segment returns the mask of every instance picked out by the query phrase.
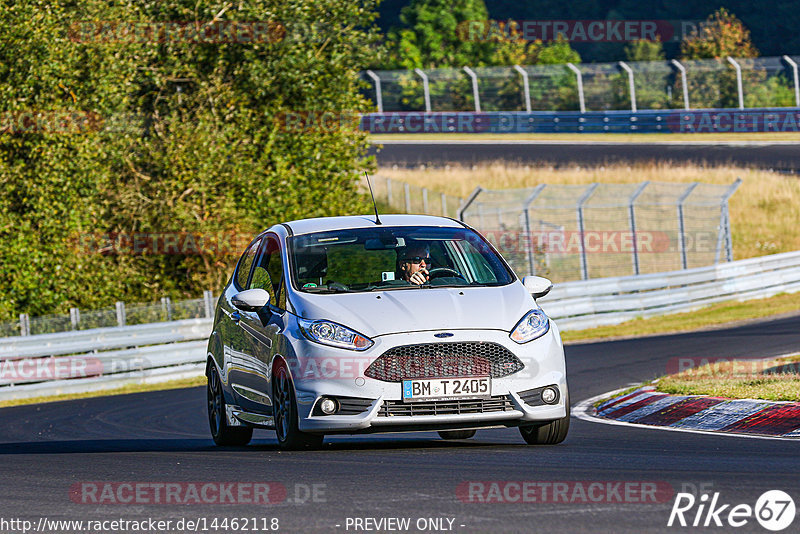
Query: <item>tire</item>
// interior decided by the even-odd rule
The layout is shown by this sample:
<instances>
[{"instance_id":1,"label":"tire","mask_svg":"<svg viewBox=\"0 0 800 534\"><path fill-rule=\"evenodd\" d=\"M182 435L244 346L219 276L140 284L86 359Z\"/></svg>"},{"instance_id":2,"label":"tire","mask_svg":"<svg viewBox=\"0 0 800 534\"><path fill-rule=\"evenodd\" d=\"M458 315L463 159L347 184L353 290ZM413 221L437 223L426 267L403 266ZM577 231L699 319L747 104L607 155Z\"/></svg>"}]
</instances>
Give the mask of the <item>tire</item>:
<instances>
[{"instance_id":1,"label":"tire","mask_svg":"<svg viewBox=\"0 0 800 534\"><path fill-rule=\"evenodd\" d=\"M438 433L441 438L445 440L460 440L472 438L476 434L476 430L447 430L445 431L439 431Z\"/></svg>"},{"instance_id":2,"label":"tire","mask_svg":"<svg viewBox=\"0 0 800 534\"><path fill-rule=\"evenodd\" d=\"M314 449L321 447L325 436L321 434L313 434L301 432L298 427L298 416L295 393L289 373L284 364L280 363L276 368L273 374L272 386L273 390L273 410L276 434L279 447L283 450L291 450Z\"/></svg>"},{"instance_id":3,"label":"tire","mask_svg":"<svg viewBox=\"0 0 800 534\"><path fill-rule=\"evenodd\" d=\"M227 424L226 412L224 396L222 389L222 385L216 368L212 365L209 366L207 392L209 424L212 437L216 445L221 446L243 446L248 444L252 438L253 428L248 426L238 427L232 427Z\"/></svg>"},{"instance_id":4,"label":"tire","mask_svg":"<svg viewBox=\"0 0 800 534\"><path fill-rule=\"evenodd\" d=\"M566 399L566 417L540 425L519 426L519 430L524 440L530 445L554 445L563 442L568 433L570 421L570 409L568 396Z\"/></svg>"}]
</instances>

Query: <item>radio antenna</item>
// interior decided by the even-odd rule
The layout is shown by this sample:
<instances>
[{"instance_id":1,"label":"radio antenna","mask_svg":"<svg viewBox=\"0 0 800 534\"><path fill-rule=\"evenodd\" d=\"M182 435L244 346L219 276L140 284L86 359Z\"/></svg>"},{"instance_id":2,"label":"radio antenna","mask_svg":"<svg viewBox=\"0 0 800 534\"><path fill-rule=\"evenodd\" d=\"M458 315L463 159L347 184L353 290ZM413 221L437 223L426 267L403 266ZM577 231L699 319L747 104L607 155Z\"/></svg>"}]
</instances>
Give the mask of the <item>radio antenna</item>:
<instances>
[{"instance_id":1,"label":"radio antenna","mask_svg":"<svg viewBox=\"0 0 800 534\"><path fill-rule=\"evenodd\" d=\"M372 200L376 218L375 223L377 226L382 224L379 218L378 211L373 192L369 176L366 170L364 172L369 188Z\"/></svg>"}]
</instances>

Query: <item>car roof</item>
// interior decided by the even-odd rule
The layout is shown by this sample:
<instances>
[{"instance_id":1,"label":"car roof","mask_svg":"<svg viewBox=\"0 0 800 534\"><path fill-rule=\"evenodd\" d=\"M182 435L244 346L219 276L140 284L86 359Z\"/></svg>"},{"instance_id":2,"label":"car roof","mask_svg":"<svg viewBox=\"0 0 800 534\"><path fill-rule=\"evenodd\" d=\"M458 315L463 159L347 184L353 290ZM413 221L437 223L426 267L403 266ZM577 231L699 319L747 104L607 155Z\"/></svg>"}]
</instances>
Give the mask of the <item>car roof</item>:
<instances>
[{"instance_id":1,"label":"car roof","mask_svg":"<svg viewBox=\"0 0 800 534\"><path fill-rule=\"evenodd\" d=\"M295 235L326 231L340 230L356 228L367 228L376 227L374 215L363 215L359 216L347 216L316 218L298 220L285 223ZM464 228L460 222L444 217L425 215L390 214L380 216L382 226L428 226Z\"/></svg>"}]
</instances>

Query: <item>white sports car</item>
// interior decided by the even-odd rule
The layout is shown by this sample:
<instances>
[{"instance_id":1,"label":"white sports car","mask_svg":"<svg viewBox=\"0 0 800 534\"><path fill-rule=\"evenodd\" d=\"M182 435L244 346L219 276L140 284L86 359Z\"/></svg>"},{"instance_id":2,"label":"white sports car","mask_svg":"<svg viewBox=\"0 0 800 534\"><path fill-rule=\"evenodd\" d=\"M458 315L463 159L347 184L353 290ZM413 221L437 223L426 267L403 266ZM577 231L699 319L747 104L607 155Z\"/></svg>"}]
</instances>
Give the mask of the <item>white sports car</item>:
<instances>
[{"instance_id":1,"label":"white sports car","mask_svg":"<svg viewBox=\"0 0 800 534\"><path fill-rule=\"evenodd\" d=\"M281 449L318 447L326 434L437 430L444 439L467 439L480 428L517 426L528 444L554 444L565 440L569 425L569 403L563 347L556 327L534 301L553 286L547 279L531 276L520 281L500 255L480 234L456 220L431 216L385 215L377 223L374 217L360 216L307 219L276 225L256 237L247 248L219 299L208 347L208 412L212 437L218 445L244 445L250 441L254 427L274 429Z\"/></svg>"}]
</instances>

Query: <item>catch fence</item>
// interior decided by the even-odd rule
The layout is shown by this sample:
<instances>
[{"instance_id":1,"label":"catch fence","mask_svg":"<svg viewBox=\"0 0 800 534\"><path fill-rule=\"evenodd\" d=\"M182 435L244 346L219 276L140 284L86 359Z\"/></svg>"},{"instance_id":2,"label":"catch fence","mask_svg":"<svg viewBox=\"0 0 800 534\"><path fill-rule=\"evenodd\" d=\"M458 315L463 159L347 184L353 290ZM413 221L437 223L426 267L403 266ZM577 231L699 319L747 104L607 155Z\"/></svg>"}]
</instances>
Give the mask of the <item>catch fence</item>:
<instances>
[{"instance_id":1,"label":"catch fence","mask_svg":"<svg viewBox=\"0 0 800 534\"><path fill-rule=\"evenodd\" d=\"M386 71L368 70L361 73L378 113L420 111L429 113L459 111L487 112L500 111L552 111L673 110L724 108L730 109L800 107L799 56L784 55L779 57L709 59L577 64L447 68Z\"/></svg>"},{"instance_id":2,"label":"catch fence","mask_svg":"<svg viewBox=\"0 0 800 534\"><path fill-rule=\"evenodd\" d=\"M485 235L504 256L518 275L539 274L558 282L669 271L712 265L733 259L728 200L742 181L738 180L729 186L699 183L683 184L651 182L623 184L557 185L542 184L532 188L511 190L488 190L478 187L459 209L459 218Z\"/></svg>"}]
</instances>

